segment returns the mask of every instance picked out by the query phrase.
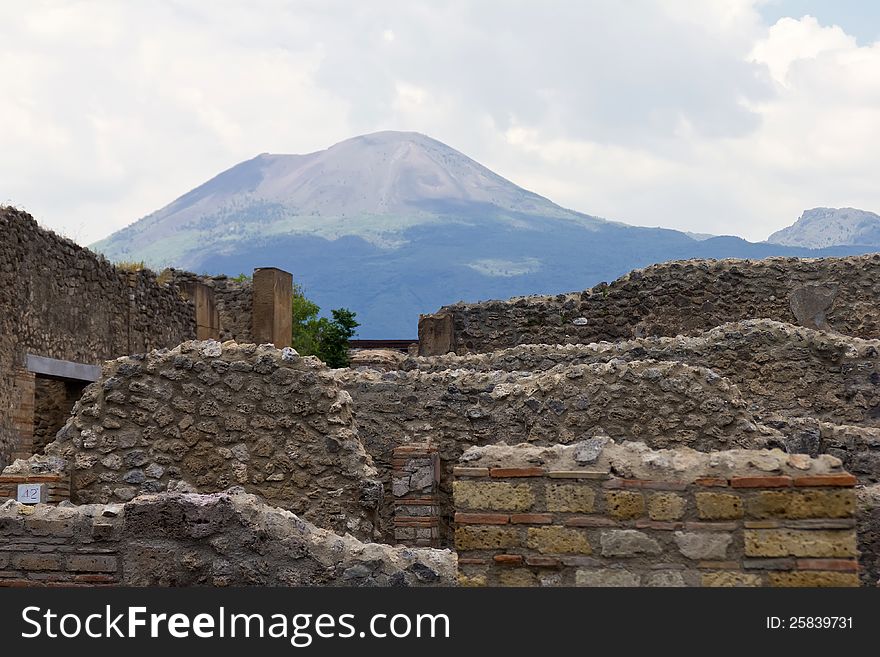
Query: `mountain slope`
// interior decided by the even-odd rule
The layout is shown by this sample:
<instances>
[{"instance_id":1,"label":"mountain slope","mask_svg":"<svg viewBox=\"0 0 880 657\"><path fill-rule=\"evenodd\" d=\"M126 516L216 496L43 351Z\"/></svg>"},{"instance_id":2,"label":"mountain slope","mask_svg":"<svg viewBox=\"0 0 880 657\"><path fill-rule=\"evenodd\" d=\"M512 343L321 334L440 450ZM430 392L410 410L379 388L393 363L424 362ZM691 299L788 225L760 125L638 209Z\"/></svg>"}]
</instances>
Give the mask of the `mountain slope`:
<instances>
[{"instance_id":1,"label":"mountain slope","mask_svg":"<svg viewBox=\"0 0 880 657\"><path fill-rule=\"evenodd\" d=\"M674 230L628 226L568 210L501 177L454 149L418 133L385 132L349 139L323 151L302 155L261 155L229 169L166 206L92 246L114 260L143 260L153 267L175 266L200 272L236 274L264 265L287 269L324 310L345 306L357 312L361 326L358 338L415 338L418 316L448 303L582 289L655 262L692 257L762 257L770 255L820 255L864 252L862 247L815 251L721 237L698 240Z\"/></svg>"},{"instance_id":2,"label":"mountain slope","mask_svg":"<svg viewBox=\"0 0 880 657\"><path fill-rule=\"evenodd\" d=\"M299 234L335 239L345 235L357 235L380 247L401 246L401 230L439 220L479 221L486 205L501 217L505 212L571 220L586 226L602 223L599 219L563 209L547 199L519 187L448 146L418 133L383 132L348 139L325 150L305 155L281 155L263 154L229 169L166 206L93 246L112 259L142 258L157 266L199 262L195 252L210 241L213 252L227 252L240 242L265 236Z\"/></svg>"},{"instance_id":3,"label":"mountain slope","mask_svg":"<svg viewBox=\"0 0 880 657\"><path fill-rule=\"evenodd\" d=\"M814 248L821 248L842 245L857 245L880 246L880 215L871 212L850 208L814 208L805 211L794 224L772 234L767 241L776 244Z\"/></svg>"}]
</instances>

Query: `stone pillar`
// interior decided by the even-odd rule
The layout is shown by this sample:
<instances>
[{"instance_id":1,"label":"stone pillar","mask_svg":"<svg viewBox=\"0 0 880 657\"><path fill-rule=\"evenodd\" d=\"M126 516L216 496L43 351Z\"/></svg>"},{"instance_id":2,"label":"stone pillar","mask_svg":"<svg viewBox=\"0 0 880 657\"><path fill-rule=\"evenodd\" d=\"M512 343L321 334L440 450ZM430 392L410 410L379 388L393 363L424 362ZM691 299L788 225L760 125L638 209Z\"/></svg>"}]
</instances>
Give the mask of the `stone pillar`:
<instances>
[{"instance_id":1,"label":"stone pillar","mask_svg":"<svg viewBox=\"0 0 880 657\"><path fill-rule=\"evenodd\" d=\"M35 393L35 375L23 367L16 369L13 381L13 413L12 417L13 429L17 435L17 442L13 447L11 456L12 462L16 459L30 457L33 453L34 417Z\"/></svg>"},{"instance_id":2,"label":"stone pillar","mask_svg":"<svg viewBox=\"0 0 880 657\"><path fill-rule=\"evenodd\" d=\"M220 339L220 322L219 311L216 306L213 287L197 282L187 282L183 284L183 289L188 298L193 302L195 308L196 322L196 340Z\"/></svg>"},{"instance_id":3,"label":"stone pillar","mask_svg":"<svg viewBox=\"0 0 880 657\"><path fill-rule=\"evenodd\" d=\"M293 286L291 273L275 268L260 268L253 271L253 300L252 333L254 341L258 343L272 343L278 348L291 346L292 338L292 302Z\"/></svg>"},{"instance_id":4,"label":"stone pillar","mask_svg":"<svg viewBox=\"0 0 880 657\"><path fill-rule=\"evenodd\" d=\"M392 471L392 491L394 499L394 527L395 541L401 544L420 547L438 547L440 540L440 509L438 495L440 464L437 448L427 444L400 446L393 450Z\"/></svg>"},{"instance_id":5,"label":"stone pillar","mask_svg":"<svg viewBox=\"0 0 880 657\"><path fill-rule=\"evenodd\" d=\"M441 355L455 351L454 329L453 316L448 312L421 315L418 324L419 356L430 356Z\"/></svg>"}]
</instances>

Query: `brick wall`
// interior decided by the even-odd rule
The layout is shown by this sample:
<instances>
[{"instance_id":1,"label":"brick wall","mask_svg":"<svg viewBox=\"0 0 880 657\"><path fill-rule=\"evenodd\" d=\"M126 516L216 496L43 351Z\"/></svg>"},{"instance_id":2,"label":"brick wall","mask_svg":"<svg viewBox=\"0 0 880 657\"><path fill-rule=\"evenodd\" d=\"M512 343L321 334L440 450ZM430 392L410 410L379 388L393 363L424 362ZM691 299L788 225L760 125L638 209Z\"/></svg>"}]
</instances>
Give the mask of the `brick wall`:
<instances>
[{"instance_id":1,"label":"brick wall","mask_svg":"<svg viewBox=\"0 0 880 657\"><path fill-rule=\"evenodd\" d=\"M461 585L517 586L855 586L859 584L856 539L854 477L841 469L839 460L828 456L787 455L778 450L737 450L703 455L686 449L651 451L632 444L584 444L548 448L493 446L467 451L454 472L455 543L459 556Z\"/></svg>"},{"instance_id":2,"label":"brick wall","mask_svg":"<svg viewBox=\"0 0 880 657\"><path fill-rule=\"evenodd\" d=\"M6 468L13 475L36 467L43 470L46 458L65 465L72 474L72 500L78 504L124 502L143 494L175 490L217 492L237 484L326 528L370 539L381 529L375 523L385 493L374 466L360 441L352 413L351 399L319 359L297 356L294 350L218 341L189 341L170 349L105 362L100 380L85 389L69 422L46 449L46 454Z\"/></svg>"},{"instance_id":3,"label":"brick wall","mask_svg":"<svg viewBox=\"0 0 880 657\"><path fill-rule=\"evenodd\" d=\"M33 453L35 393L35 375L22 368L16 368L13 382L12 399L12 412L11 416L14 441L11 447L11 460L18 458L25 458Z\"/></svg>"},{"instance_id":4,"label":"brick wall","mask_svg":"<svg viewBox=\"0 0 880 657\"><path fill-rule=\"evenodd\" d=\"M319 529L288 512L271 507L252 495L223 493L208 495L166 493L140 497L126 504L67 506L38 505L28 506L12 501L0 505L0 587L27 586L124 585L129 586L255 585L272 586L447 586L455 584L455 555L447 550L419 549L362 543L349 535L341 536Z\"/></svg>"},{"instance_id":5,"label":"brick wall","mask_svg":"<svg viewBox=\"0 0 880 657\"><path fill-rule=\"evenodd\" d=\"M47 490L46 502L51 504L70 500L70 473L49 473L43 474L29 473L21 474L0 474L0 501L17 498L18 484L36 483L45 485Z\"/></svg>"},{"instance_id":6,"label":"brick wall","mask_svg":"<svg viewBox=\"0 0 880 657\"><path fill-rule=\"evenodd\" d=\"M45 505L27 506L9 502L0 507L0 587L27 586L91 586L121 583L121 563L118 556L120 521L118 507L52 507Z\"/></svg>"}]
</instances>

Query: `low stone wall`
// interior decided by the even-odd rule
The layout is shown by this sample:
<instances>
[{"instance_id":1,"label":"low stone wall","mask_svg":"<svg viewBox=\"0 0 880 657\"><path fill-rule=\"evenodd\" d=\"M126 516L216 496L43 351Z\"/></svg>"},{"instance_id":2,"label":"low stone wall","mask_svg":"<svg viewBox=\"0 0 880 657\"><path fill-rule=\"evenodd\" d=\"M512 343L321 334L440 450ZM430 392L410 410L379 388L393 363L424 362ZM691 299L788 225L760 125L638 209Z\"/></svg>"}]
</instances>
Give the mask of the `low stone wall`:
<instances>
[{"instance_id":1,"label":"low stone wall","mask_svg":"<svg viewBox=\"0 0 880 657\"><path fill-rule=\"evenodd\" d=\"M66 506L25 506L11 500L0 507L0 586L75 586L79 585L176 586L208 585L213 586L446 586L455 585L456 554L443 550L398 548L360 541L317 528L287 511L270 507L252 495L234 491L208 495L168 493L139 497L125 504Z\"/></svg>"},{"instance_id":2,"label":"low stone wall","mask_svg":"<svg viewBox=\"0 0 880 657\"><path fill-rule=\"evenodd\" d=\"M74 415L45 453L67 464L72 472L71 497L75 503L125 502L140 494L176 490L216 492L237 484L324 527L372 539L384 491L368 454L363 450L352 415L351 398L317 359L299 357L292 349L280 350L267 346L191 341L172 349L117 359L104 364L101 379L88 387L74 409ZM17 462L6 471L28 472L31 464L43 466L41 456Z\"/></svg>"},{"instance_id":3,"label":"low stone wall","mask_svg":"<svg viewBox=\"0 0 880 657\"><path fill-rule=\"evenodd\" d=\"M582 292L552 296L531 296L502 301L449 305L420 321L420 354L429 355L451 351L459 353L492 351L520 344L585 344L650 335L692 334L731 321L764 318L866 338L880 337L880 312L875 301L880 295L880 253L842 258L805 259L776 257L759 260L694 260L662 263L631 272L610 284L603 283ZM435 327L451 323L447 331Z\"/></svg>"},{"instance_id":4,"label":"low stone wall","mask_svg":"<svg viewBox=\"0 0 880 657\"><path fill-rule=\"evenodd\" d=\"M657 448L685 445L704 451L734 447L762 447L769 441L783 442L782 433L758 423L735 387L714 372L677 363L620 362L564 366L532 375L520 372L477 372L458 370L424 373L416 371L336 370L333 374L352 397L359 434L366 450L371 454L389 490L394 447L430 442L438 448L443 467L439 496L445 523L451 521L451 467L465 450L474 445L525 442L541 445L573 442L596 435L607 435L617 440L642 440Z\"/></svg>"},{"instance_id":5,"label":"low stone wall","mask_svg":"<svg viewBox=\"0 0 880 657\"><path fill-rule=\"evenodd\" d=\"M810 417L836 424L880 427L880 339L862 339L815 330L766 319L757 319L723 324L695 336L649 337L588 344L539 344L521 345L487 353L410 358L400 362L399 369L427 372L461 369L480 371L545 371L560 365L608 362L615 359L673 361L709 368L736 384L745 398L759 403L766 412L777 412L792 417Z\"/></svg>"},{"instance_id":6,"label":"low stone wall","mask_svg":"<svg viewBox=\"0 0 880 657\"><path fill-rule=\"evenodd\" d=\"M858 586L855 477L843 471L839 459L824 455L816 459L774 450L736 450L705 454L686 449L653 451L638 443L616 444L595 440L573 445L546 448L491 446L466 451L455 471L455 545L459 554L460 582L465 585L520 586Z\"/></svg>"}]
</instances>

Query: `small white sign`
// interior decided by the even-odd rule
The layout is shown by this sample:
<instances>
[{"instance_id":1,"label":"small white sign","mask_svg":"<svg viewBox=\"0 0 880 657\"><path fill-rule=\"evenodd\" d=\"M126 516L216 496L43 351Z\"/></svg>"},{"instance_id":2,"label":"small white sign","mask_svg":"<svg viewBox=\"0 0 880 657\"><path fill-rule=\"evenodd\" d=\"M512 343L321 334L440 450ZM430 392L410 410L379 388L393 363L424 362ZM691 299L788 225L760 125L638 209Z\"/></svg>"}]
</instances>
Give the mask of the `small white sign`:
<instances>
[{"instance_id":1,"label":"small white sign","mask_svg":"<svg viewBox=\"0 0 880 657\"><path fill-rule=\"evenodd\" d=\"M18 502L26 504L38 504L44 502L46 497L44 484L30 483L28 484L19 484L17 498Z\"/></svg>"}]
</instances>

